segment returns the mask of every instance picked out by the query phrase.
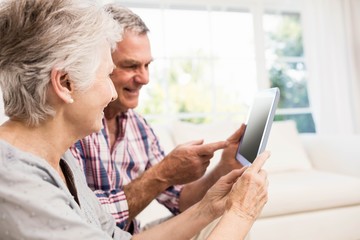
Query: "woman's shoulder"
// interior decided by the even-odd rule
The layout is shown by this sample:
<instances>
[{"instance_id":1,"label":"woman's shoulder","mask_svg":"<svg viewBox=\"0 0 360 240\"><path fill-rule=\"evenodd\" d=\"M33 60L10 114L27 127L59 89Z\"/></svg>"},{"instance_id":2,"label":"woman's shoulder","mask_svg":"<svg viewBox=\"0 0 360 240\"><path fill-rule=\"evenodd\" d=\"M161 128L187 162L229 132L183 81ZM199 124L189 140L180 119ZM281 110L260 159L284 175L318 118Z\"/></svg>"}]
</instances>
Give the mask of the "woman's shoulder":
<instances>
[{"instance_id":1,"label":"woman's shoulder","mask_svg":"<svg viewBox=\"0 0 360 240\"><path fill-rule=\"evenodd\" d=\"M41 166L41 168L49 168L50 166L45 160L37 156L32 154L29 152L24 151L14 146L6 141L2 139L0 139L0 158L2 163L9 165L18 165Z\"/></svg>"}]
</instances>

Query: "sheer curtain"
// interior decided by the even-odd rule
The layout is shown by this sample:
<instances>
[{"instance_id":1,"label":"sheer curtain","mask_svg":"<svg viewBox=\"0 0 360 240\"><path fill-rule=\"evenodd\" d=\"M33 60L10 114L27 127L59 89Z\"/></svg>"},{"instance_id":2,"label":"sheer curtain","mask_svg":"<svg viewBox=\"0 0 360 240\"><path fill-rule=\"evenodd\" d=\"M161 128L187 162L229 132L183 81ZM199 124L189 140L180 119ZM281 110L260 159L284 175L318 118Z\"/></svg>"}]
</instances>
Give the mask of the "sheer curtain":
<instances>
[{"instance_id":1,"label":"sheer curtain","mask_svg":"<svg viewBox=\"0 0 360 240\"><path fill-rule=\"evenodd\" d=\"M350 58L352 78L353 93L354 99L353 98L354 103L353 105L354 109L355 127L355 132L360 134L360 0L351 0L346 6L345 13L347 17L347 21L349 27L348 29L348 35L350 47L349 52L350 50Z\"/></svg>"},{"instance_id":2,"label":"sheer curtain","mask_svg":"<svg viewBox=\"0 0 360 240\"><path fill-rule=\"evenodd\" d=\"M314 117L318 134L326 134L330 133L345 134L360 133L360 83L359 72L360 64L359 60L360 52L359 46L360 33L359 28L360 4L360 0L306 0L304 7L304 31L305 55L308 59L309 79L308 86L310 95L310 99L314 112Z\"/></svg>"}]
</instances>

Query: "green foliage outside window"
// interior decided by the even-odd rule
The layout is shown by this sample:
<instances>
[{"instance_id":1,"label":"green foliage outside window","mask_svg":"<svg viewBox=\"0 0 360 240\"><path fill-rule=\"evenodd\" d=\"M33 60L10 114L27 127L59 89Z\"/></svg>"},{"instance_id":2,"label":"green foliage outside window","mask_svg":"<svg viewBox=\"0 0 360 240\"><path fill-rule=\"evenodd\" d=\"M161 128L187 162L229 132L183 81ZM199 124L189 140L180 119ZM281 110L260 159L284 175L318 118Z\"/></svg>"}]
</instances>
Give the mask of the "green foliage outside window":
<instances>
[{"instance_id":1,"label":"green foliage outside window","mask_svg":"<svg viewBox=\"0 0 360 240\"><path fill-rule=\"evenodd\" d=\"M273 43L273 50L277 56L281 57L282 56L287 57L292 56L296 56L298 57L303 56L302 31L300 21L300 14L288 13L290 14L286 14L276 15L281 18L280 23L277 27L274 32L268 32L268 36Z\"/></svg>"},{"instance_id":2,"label":"green foliage outside window","mask_svg":"<svg viewBox=\"0 0 360 240\"><path fill-rule=\"evenodd\" d=\"M268 71L272 87L279 87L281 94L278 108L282 109L293 108L309 108L310 104L308 94L306 80L306 72L305 65L302 58L304 54L302 40L302 31L300 21L300 14L288 14L277 15L269 14L265 17L264 21L271 19L279 21L276 27L267 32L268 44L269 51L274 60L270 61L270 67ZM276 116L275 120L284 120L291 119L296 121L298 130L300 132L315 132L315 125L311 113L304 113L300 114L290 114ZM285 59L292 59L290 61Z\"/></svg>"}]
</instances>

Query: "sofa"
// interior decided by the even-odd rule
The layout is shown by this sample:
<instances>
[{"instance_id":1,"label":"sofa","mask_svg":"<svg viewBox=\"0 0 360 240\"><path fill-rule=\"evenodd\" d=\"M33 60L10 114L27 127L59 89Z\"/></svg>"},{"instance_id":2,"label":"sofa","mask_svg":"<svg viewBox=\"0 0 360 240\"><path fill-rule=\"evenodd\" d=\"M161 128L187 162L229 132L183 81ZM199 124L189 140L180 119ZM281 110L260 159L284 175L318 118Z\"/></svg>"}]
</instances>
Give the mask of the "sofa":
<instances>
[{"instance_id":1,"label":"sofa","mask_svg":"<svg viewBox=\"0 0 360 240\"><path fill-rule=\"evenodd\" d=\"M269 199L260 216L253 226L247 237L247 240L344 240L360 240L360 135L326 136L314 134L298 134L294 121L280 121L273 124L267 147L271 155L264 167L268 173L269 183ZM170 151L177 145L195 139L204 139L206 143L226 139L240 124L229 121L200 125L177 121L170 124L154 124L153 128L166 152ZM169 216L169 211L154 200L138 217L141 222L142 226L156 219ZM220 157L221 151L217 151L209 166L208 171L214 167Z\"/></svg>"}]
</instances>

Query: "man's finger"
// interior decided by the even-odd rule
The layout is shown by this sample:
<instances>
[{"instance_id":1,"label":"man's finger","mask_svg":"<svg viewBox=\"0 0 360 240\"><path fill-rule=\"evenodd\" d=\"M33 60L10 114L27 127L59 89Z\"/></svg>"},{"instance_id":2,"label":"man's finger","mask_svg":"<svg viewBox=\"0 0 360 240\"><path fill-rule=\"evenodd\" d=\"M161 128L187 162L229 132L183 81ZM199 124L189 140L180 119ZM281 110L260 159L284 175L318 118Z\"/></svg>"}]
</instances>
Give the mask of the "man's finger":
<instances>
[{"instance_id":1,"label":"man's finger","mask_svg":"<svg viewBox=\"0 0 360 240\"><path fill-rule=\"evenodd\" d=\"M249 168L249 169L253 169L257 172L262 168L266 161L270 156L270 152L268 151L266 151L262 153L257 157Z\"/></svg>"},{"instance_id":2,"label":"man's finger","mask_svg":"<svg viewBox=\"0 0 360 240\"><path fill-rule=\"evenodd\" d=\"M199 156L209 155L214 153L217 150L222 149L228 146L228 142L226 141L219 141L217 142L204 144L198 147L197 152Z\"/></svg>"},{"instance_id":3,"label":"man's finger","mask_svg":"<svg viewBox=\"0 0 360 240\"><path fill-rule=\"evenodd\" d=\"M246 126L245 124L241 124L240 128L237 129L227 140L227 141L232 142L237 142L239 141L241 137L244 133Z\"/></svg>"}]
</instances>

